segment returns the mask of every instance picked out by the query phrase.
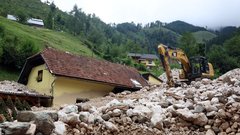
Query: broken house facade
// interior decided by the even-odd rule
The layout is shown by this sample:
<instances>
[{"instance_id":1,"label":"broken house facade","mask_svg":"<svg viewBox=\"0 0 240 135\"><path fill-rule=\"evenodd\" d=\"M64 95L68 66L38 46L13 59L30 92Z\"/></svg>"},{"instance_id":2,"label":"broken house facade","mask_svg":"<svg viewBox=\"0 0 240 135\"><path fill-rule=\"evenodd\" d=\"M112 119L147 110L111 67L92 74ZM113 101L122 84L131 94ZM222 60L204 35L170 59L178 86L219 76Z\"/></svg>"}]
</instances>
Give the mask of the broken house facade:
<instances>
[{"instance_id":1,"label":"broken house facade","mask_svg":"<svg viewBox=\"0 0 240 135\"><path fill-rule=\"evenodd\" d=\"M49 95L53 97L53 102L54 106L57 106L63 104L75 103L77 98L87 98L89 99L106 95L110 92L114 90L121 90L128 89L137 90L147 85L148 85L145 79L140 75L136 69L118 64L107 62L109 61L95 59L93 58L83 56L79 56L71 54L54 49L50 48L46 48L45 50L29 58L28 58L20 75L18 82L28 86L28 88L33 89L40 93L45 95Z\"/></svg>"},{"instance_id":2,"label":"broken house facade","mask_svg":"<svg viewBox=\"0 0 240 135\"><path fill-rule=\"evenodd\" d=\"M147 80L149 84L154 85L160 85L163 81L156 76L151 73L143 73L142 75L145 79L146 80Z\"/></svg>"}]
</instances>

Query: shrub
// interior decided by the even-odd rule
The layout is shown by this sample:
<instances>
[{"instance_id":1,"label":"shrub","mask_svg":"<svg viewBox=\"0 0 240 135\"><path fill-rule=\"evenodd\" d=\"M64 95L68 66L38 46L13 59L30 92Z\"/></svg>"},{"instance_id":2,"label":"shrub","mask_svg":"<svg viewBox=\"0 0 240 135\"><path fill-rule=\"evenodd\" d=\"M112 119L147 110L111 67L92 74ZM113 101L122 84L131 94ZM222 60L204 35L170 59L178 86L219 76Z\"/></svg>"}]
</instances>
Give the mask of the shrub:
<instances>
[{"instance_id":1,"label":"shrub","mask_svg":"<svg viewBox=\"0 0 240 135\"><path fill-rule=\"evenodd\" d=\"M17 113L17 111L14 104L13 103L11 98L10 97L9 95L6 102L7 107L10 109L11 109L12 113L12 118L15 119L16 119Z\"/></svg>"},{"instance_id":2,"label":"shrub","mask_svg":"<svg viewBox=\"0 0 240 135\"><path fill-rule=\"evenodd\" d=\"M11 121L11 117L7 110L7 107L3 99L0 97L0 106L1 110L0 108L0 114L1 114L9 121Z\"/></svg>"},{"instance_id":3,"label":"shrub","mask_svg":"<svg viewBox=\"0 0 240 135\"><path fill-rule=\"evenodd\" d=\"M31 107L25 99L22 104L23 104L24 111L25 110L31 110Z\"/></svg>"},{"instance_id":4,"label":"shrub","mask_svg":"<svg viewBox=\"0 0 240 135\"><path fill-rule=\"evenodd\" d=\"M17 110L21 111L24 110L24 106L18 98L16 98L15 101L15 105L17 109Z\"/></svg>"}]
</instances>

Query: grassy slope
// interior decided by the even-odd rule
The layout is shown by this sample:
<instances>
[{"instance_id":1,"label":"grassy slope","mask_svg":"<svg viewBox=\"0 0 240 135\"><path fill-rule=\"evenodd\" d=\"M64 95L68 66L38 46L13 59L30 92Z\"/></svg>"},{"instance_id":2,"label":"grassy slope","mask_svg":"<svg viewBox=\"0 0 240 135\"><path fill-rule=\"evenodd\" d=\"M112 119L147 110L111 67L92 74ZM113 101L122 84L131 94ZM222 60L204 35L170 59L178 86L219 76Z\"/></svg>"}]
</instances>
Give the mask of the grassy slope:
<instances>
[{"instance_id":1,"label":"grassy slope","mask_svg":"<svg viewBox=\"0 0 240 135\"><path fill-rule=\"evenodd\" d=\"M61 50L68 51L72 53L81 55L98 57L94 54L93 54L91 50L84 45L80 39L69 34L64 32L58 32L45 29L30 27L26 25L23 25L13 21L8 20L2 17L0 17L0 25L4 26L6 30L7 34L14 35L24 40L24 39L28 39L32 40L35 44L41 50L47 45ZM0 80L6 80L4 79L13 80L17 80L17 79L19 72L11 71L6 68L2 68L0 65Z\"/></svg>"},{"instance_id":2,"label":"grassy slope","mask_svg":"<svg viewBox=\"0 0 240 135\"><path fill-rule=\"evenodd\" d=\"M216 37L216 35L210 32L206 31L197 31L199 32L194 32L193 35L199 44L200 43L204 43L202 42L207 41L211 40L211 39Z\"/></svg>"},{"instance_id":3,"label":"grassy slope","mask_svg":"<svg viewBox=\"0 0 240 135\"><path fill-rule=\"evenodd\" d=\"M66 51L68 51L72 53L79 54L87 56L92 56L92 51L83 44L80 39L69 34L64 32L59 32L46 29L32 27L26 26L28 25L23 25L13 21L8 20L2 17L0 17L0 25L4 26L7 31L8 34L15 35L18 37L22 39L29 39L33 41L40 49L41 51L44 47L45 46L51 46L51 47Z\"/></svg>"}]
</instances>

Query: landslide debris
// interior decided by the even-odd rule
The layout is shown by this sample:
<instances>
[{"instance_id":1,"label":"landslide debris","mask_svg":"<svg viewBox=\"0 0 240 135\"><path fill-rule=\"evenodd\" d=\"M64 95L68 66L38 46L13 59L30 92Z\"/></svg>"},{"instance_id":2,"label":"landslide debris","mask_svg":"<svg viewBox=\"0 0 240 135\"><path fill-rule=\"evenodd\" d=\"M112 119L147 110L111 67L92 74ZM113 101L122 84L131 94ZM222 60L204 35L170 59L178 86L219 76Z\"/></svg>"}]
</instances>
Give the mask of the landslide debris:
<instances>
[{"instance_id":1,"label":"landslide debris","mask_svg":"<svg viewBox=\"0 0 240 135\"><path fill-rule=\"evenodd\" d=\"M158 135L171 134L176 135L183 134L210 135L221 134L240 135L240 69L234 69L214 80L204 79L200 81L194 81L189 85L183 85L182 87L172 88L167 88L167 85L164 83L158 86L154 85L142 88L141 90L134 92L126 91L116 94L111 93L107 96L102 98L97 98L85 103L80 103L73 105L66 105L55 111L38 109L37 111L23 112L19 112L17 121L13 122L6 122L0 125L1 131L8 134L17 128L11 125L22 126L23 131L17 131L20 133L26 132L35 133L40 133L44 134L44 132L58 135L59 134L83 134L94 134L98 135L117 134L123 135L127 134L148 135ZM51 127L47 130L43 130L47 124ZM32 130L26 130L27 127L32 127Z\"/></svg>"}]
</instances>

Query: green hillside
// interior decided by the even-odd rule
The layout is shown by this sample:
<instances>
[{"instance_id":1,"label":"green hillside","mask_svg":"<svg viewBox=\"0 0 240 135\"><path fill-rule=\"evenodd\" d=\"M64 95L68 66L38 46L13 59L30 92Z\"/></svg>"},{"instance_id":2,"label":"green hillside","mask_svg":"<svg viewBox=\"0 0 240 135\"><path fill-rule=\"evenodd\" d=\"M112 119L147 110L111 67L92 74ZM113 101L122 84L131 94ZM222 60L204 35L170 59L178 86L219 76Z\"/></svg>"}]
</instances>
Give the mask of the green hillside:
<instances>
[{"instance_id":1,"label":"green hillside","mask_svg":"<svg viewBox=\"0 0 240 135\"><path fill-rule=\"evenodd\" d=\"M197 42L199 43L203 43L207 41L209 41L214 38L216 37L216 35L210 32L206 31L196 31L198 32L194 32L193 35Z\"/></svg>"},{"instance_id":2,"label":"green hillside","mask_svg":"<svg viewBox=\"0 0 240 135\"><path fill-rule=\"evenodd\" d=\"M99 57L96 55L85 45L84 44L80 38L81 37L75 37L67 33L63 32L53 31L48 29L32 27L15 22L2 17L0 17L0 26L4 28L6 37L7 36L13 36L17 37L21 41L30 40L38 49L38 51L40 51L46 47L47 46L48 46L59 49L59 50L68 51L75 54L88 56ZM7 68L1 65L0 66L0 80L4 80L6 79L13 80L17 80L17 78L19 73L20 72L15 70Z\"/></svg>"},{"instance_id":3,"label":"green hillside","mask_svg":"<svg viewBox=\"0 0 240 135\"><path fill-rule=\"evenodd\" d=\"M183 21L178 21L180 20L176 21L170 23L165 26L167 28L176 32L180 34L183 34L187 32L194 32L207 30L205 28L197 26L195 26L191 24L187 23Z\"/></svg>"},{"instance_id":4,"label":"green hillside","mask_svg":"<svg viewBox=\"0 0 240 135\"><path fill-rule=\"evenodd\" d=\"M64 32L59 32L41 28L31 27L27 25L23 25L19 23L0 17L0 25L4 27L6 30L7 34L12 35L14 35L22 39L28 39L32 40L35 44L35 45L39 47L40 50L44 48L46 46L48 46L73 53L78 54L89 56L92 56L92 51L86 46L83 43L80 39L69 34Z\"/></svg>"}]
</instances>

